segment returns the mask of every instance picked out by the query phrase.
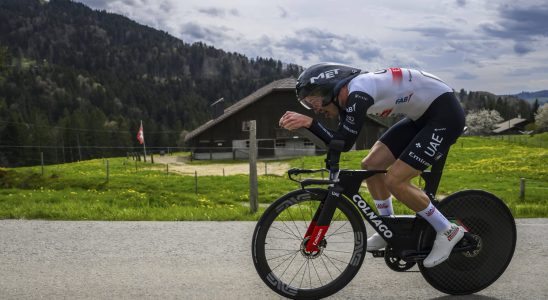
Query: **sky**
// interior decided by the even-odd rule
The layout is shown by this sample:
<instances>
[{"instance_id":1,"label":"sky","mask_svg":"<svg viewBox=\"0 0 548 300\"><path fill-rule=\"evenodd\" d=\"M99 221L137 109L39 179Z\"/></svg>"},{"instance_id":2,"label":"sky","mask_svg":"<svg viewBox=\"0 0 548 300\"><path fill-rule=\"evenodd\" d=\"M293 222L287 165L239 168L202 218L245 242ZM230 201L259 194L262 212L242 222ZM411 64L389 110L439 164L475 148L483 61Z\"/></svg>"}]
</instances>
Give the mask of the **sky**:
<instances>
[{"instance_id":1,"label":"sky","mask_svg":"<svg viewBox=\"0 0 548 300\"><path fill-rule=\"evenodd\" d=\"M285 0L273 1L237 0L76 0L93 8L123 15L141 24L165 31L187 43L201 42L228 52L236 52L251 58L259 57L270 58L306 67L319 62L336 62L348 64L370 71L392 67L409 67L427 71L440 77L456 90L487 91L500 95L548 89L548 0L507 1L467 0L390 0L386 1Z\"/></svg>"}]
</instances>

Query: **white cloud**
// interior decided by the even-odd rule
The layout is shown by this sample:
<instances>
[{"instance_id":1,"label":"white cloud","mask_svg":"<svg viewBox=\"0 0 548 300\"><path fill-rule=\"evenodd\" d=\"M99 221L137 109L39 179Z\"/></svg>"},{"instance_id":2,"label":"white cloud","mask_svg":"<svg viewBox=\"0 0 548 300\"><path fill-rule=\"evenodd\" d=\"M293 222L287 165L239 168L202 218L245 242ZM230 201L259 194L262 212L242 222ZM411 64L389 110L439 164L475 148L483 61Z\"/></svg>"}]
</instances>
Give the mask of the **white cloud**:
<instances>
[{"instance_id":1,"label":"white cloud","mask_svg":"<svg viewBox=\"0 0 548 300\"><path fill-rule=\"evenodd\" d=\"M446 79L455 89L486 90L501 94L517 92L525 89L538 90L548 88L548 83L540 78L548 78L548 68L532 68L548 60L548 54L545 50L548 46L548 5L542 0L531 0L518 5L509 0L503 2L453 0L405 1L401 0L377 2L350 0L343 5L329 0L319 0L313 2L282 0L276 2L243 0L226 1L216 0L161 0L79 0L95 8L123 14L136 21L168 32L188 43L203 41L217 48L240 53L252 58L257 56L268 57L305 66L321 61L337 61L354 65L369 70L390 66L415 67L425 69ZM517 76L508 70L530 70L531 76Z\"/></svg>"}]
</instances>

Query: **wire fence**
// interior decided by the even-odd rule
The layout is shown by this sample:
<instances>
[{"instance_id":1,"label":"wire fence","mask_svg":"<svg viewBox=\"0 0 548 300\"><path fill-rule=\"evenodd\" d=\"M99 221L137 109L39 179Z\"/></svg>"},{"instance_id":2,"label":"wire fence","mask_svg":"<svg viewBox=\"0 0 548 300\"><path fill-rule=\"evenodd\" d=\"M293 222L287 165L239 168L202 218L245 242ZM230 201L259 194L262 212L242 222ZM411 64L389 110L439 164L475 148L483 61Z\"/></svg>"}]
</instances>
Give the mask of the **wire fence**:
<instances>
[{"instance_id":1,"label":"wire fence","mask_svg":"<svg viewBox=\"0 0 548 300\"><path fill-rule=\"evenodd\" d=\"M548 146L548 141L543 140L539 138L540 139L534 139L527 135L493 135L489 136L486 136L486 138L504 141L521 145L527 146L531 146L543 148L547 148Z\"/></svg>"}]
</instances>

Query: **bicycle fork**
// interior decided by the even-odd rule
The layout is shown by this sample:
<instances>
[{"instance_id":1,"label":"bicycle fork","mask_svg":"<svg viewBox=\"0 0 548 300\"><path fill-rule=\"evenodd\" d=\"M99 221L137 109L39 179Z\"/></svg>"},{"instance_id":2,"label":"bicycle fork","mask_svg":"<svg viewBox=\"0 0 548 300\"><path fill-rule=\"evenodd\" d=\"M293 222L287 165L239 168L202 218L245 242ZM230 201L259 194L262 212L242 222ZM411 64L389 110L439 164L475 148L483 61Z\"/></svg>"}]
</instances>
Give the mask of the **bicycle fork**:
<instances>
[{"instance_id":1,"label":"bicycle fork","mask_svg":"<svg viewBox=\"0 0 548 300\"><path fill-rule=\"evenodd\" d=\"M328 194L325 200L321 202L304 236L305 240L308 239L305 250L308 252L315 252L319 251L319 245L324 238L328 230L336 209L336 205L342 193L342 188L338 187L329 187Z\"/></svg>"}]
</instances>

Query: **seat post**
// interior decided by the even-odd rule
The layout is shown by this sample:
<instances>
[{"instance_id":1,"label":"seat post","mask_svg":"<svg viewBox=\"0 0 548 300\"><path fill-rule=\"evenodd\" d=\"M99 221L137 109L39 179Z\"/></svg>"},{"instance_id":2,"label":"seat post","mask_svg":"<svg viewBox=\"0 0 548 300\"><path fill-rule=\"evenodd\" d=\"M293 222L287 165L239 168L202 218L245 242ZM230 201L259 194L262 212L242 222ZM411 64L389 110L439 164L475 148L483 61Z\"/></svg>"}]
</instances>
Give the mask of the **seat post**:
<instances>
[{"instance_id":1,"label":"seat post","mask_svg":"<svg viewBox=\"0 0 548 300\"><path fill-rule=\"evenodd\" d=\"M432 201L435 200L436 193L440 183L448 152L447 152L434 164L433 164L430 170L427 170L421 173L421 177L425 180L425 186L424 191Z\"/></svg>"}]
</instances>

